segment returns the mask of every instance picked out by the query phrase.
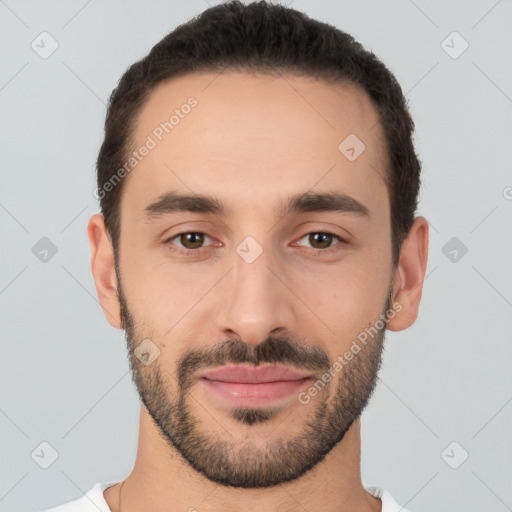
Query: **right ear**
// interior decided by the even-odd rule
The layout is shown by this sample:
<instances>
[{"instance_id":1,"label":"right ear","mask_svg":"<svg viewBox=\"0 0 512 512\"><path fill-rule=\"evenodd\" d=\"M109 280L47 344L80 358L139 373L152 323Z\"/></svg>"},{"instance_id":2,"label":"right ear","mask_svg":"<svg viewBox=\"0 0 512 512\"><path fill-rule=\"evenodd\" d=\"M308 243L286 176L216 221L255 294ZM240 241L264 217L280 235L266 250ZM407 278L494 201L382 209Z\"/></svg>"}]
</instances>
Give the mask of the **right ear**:
<instances>
[{"instance_id":1,"label":"right ear","mask_svg":"<svg viewBox=\"0 0 512 512\"><path fill-rule=\"evenodd\" d=\"M89 244L91 252L91 268L100 304L109 323L115 328L122 329L120 306L117 294L117 277L115 271L115 263L113 249L110 237L104 223L104 218L102 214L94 214L89 220L87 229Z\"/></svg>"}]
</instances>

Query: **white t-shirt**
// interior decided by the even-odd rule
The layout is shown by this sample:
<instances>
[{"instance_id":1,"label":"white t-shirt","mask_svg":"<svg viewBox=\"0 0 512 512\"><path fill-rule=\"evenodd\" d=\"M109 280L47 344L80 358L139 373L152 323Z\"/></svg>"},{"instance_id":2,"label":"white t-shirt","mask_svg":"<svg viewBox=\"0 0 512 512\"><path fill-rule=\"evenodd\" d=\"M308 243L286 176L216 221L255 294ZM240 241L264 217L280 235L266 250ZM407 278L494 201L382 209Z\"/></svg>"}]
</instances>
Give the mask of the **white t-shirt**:
<instances>
[{"instance_id":1,"label":"white t-shirt","mask_svg":"<svg viewBox=\"0 0 512 512\"><path fill-rule=\"evenodd\" d=\"M119 483L118 480L113 482L101 482L96 484L81 498L41 512L111 512L105 500L103 493L107 488ZM374 496L381 499L382 503L382 507L381 512L408 512L398 505L389 492L381 488L364 485L365 489Z\"/></svg>"}]
</instances>

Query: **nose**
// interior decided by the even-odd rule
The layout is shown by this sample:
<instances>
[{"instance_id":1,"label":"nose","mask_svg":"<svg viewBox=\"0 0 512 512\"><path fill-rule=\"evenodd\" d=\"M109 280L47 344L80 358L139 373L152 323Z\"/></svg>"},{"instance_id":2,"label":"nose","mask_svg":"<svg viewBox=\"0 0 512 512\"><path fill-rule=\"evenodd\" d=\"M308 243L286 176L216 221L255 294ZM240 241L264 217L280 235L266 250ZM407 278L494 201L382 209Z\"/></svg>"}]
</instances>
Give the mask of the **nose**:
<instances>
[{"instance_id":1,"label":"nose","mask_svg":"<svg viewBox=\"0 0 512 512\"><path fill-rule=\"evenodd\" d=\"M260 344L270 335L293 331L296 317L292 300L293 295L287 288L285 284L286 280L277 263L270 255L270 250L265 249L254 261L246 260L237 253L233 255L233 269L227 274L219 291L220 295L216 317L217 328L227 337L238 337L247 344Z\"/></svg>"}]
</instances>

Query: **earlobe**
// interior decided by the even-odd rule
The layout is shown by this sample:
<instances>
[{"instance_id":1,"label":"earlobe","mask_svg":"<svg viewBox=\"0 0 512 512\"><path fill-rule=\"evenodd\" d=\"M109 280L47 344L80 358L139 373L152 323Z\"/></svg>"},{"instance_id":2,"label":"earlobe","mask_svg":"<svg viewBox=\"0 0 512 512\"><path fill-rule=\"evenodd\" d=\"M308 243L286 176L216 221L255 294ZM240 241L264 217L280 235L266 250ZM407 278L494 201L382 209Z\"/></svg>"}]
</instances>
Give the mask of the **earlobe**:
<instances>
[{"instance_id":1,"label":"earlobe","mask_svg":"<svg viewBox=\"0 0 512 512\"><path fill-rule=\"evenodd\" d=\"M103 215L99 214L95 214L89 220L87 229L89 243L91 254L91 268L99 301L105 315L109 323L114 327L120 329L122 328L121 321L120 307L117 295L117 277L115 271L115 263L112 245L109 235L104 223Z\"/></svg>"},{"instance_id":2,"label":"earlobe","mask_svg":"<svg viewBox=\"0 0 512 512\"><path fill-rule=\"evenodd\" d=\"M393 290L394 303L399 304L399 313L387 321L387 329L394 331L404 330L412 325L417 318L422 292L428 257L429 228L427 220L422 217L416 217L406 239L404 240L400 254L399 262L395 271Z\"/></svg>"}]
</instances>

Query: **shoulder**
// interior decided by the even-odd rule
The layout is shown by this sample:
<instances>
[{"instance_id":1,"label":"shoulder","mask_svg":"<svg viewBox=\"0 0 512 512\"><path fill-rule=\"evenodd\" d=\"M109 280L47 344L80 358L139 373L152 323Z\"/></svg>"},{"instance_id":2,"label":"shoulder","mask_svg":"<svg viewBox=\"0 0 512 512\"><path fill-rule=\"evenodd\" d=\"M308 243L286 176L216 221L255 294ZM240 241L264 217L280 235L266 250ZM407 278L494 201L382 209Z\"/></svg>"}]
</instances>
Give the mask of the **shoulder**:
<instances>
[{"instance_id":1,"label":"shoulder","mask_svg":"<svg viewBox=\"0 0 512 512\"><path fill-rule=\"evenodd\" d=\"M364 485L365 490L374 496L381 499L382 505L381 512L409 512L397 503L392 496L388 491L384 489L379 487L371 486Z\"/></svg>"},{"instance_id":2,"label":"shoulder","mask_svg":"<svg viewBox=\"0 0 512 512\"><path fill-rule=\"evenodd\" d=\"M79 498L64 504L59 505L55 507L41 511L42 512L111 512L103 495L104 490L120 482L117 481L112 481L110 482L100 482L95 484L86 494Z\"/></svg>"}]
</instances>

